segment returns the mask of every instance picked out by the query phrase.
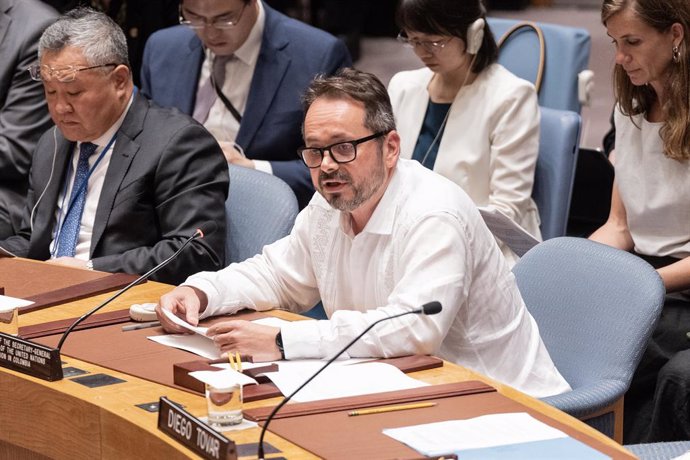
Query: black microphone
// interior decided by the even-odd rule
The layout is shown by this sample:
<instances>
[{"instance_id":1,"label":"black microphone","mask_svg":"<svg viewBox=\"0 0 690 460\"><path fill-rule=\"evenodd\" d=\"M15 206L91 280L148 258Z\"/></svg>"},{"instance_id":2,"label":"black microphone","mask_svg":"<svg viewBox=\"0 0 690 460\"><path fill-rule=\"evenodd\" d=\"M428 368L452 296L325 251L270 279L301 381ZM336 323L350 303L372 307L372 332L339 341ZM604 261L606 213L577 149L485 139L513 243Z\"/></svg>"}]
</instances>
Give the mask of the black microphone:
<instances>
[{"instance_id":1,"label":"black microphone","mask_svg":"<svg viewBox=\"0 0 690 460\"><path fill-rule=\"evenodd\" d=\"M107 305L134 286L149 278L152 275L164 267L181 253L193 240L203 238L213 233L217 230L218 226L214 221L208 221L203 224L180 246L176 252L144 274L117 292L112 296L100 304L77 319L63 334L57 346L57 350L60 351L63 344L69 334L76 326L99 310Z\"/></svg>"},{"instance_id":2,"label":"black microphone","mask_svg":"<svg viewBox=\"0 0 690 460\"><path fill-rule=\"evenodd\" d=\"M410 314L418 314L431 315L439 313L442 309L441 303L437 301L432 301L425 304L421 307L413 310L409 310L398 314L379 319L371 324L366 328L335 355L326 362L321 368L310 377L294 391L283 399L271 412L267 418L262 428L259 439L257 455L259 460L264 460L264 455L263 440L269 424L279 410L297 393L302 389L326 368L352 346L356 342L374 327L381 322Z\"/></svg>"}]
</instances>

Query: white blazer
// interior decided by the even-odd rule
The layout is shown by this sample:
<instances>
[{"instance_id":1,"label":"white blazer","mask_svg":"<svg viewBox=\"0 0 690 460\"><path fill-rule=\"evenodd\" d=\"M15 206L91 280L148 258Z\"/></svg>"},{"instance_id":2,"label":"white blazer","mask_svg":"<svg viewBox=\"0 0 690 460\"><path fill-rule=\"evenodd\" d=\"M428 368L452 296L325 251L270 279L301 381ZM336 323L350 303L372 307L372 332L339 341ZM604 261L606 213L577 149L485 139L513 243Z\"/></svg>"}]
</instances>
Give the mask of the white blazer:
<instances>
[{"instance_id":1,"label":"white blazer","mask_svg":"<svg viewBox=\"0 0 690 460\"><path fill-rule=\"evenodd\" d=\"M492 64L479 74L473 83L462 87L453 101L439 146L437 158L433 169L461 186L477 206L496 208L540 239L539 217L536 205L531 197L539 143L539 123L540 117L536 92L532 84L515 76L499 64ZM429 99L428 86L434 73L427 68L401 72L393 77L388 88L401 140L401 157L411 158L422 126ZM509 262L514 262L517 258L506 246L500 245Z\"/></svg>"}]
</instances>

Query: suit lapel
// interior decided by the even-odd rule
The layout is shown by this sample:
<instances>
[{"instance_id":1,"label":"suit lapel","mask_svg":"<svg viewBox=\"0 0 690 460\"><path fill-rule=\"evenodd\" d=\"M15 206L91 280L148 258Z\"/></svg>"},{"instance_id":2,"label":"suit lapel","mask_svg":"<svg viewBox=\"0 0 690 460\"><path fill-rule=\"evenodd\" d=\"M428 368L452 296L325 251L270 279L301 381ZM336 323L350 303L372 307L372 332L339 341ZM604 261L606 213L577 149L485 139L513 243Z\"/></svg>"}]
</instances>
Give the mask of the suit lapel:
<instances>
[{"instance_id":1,"label":"suit lapel","mask_svg":"<svg viewBox=\"0 0 690 460\"><path fill-rule=\"evenodd\" d=\"M246 148L251 144L282 82L291 60L283 51L289 42L287 35L280 30L279 19L276 12L264 4L266 15L266 21L259 55L252 79L245 110L237 137L237 143Z\"/></svg>"},{"instance_id":2,"label":"suit lapel","mask_svg":"<svg viewBox=\"0 0 690 460\"><path fill-rule=\"evenodd\" d=\"M148 108L147 103L137 92L127 114L118 132L108 168L104 181L96 212L91 243L91 258L93 256L104 231L107 226L117 193L135 156L139 150L140 146L135 140L143 128L143 124Z\"/></svg>"}]
</instances>

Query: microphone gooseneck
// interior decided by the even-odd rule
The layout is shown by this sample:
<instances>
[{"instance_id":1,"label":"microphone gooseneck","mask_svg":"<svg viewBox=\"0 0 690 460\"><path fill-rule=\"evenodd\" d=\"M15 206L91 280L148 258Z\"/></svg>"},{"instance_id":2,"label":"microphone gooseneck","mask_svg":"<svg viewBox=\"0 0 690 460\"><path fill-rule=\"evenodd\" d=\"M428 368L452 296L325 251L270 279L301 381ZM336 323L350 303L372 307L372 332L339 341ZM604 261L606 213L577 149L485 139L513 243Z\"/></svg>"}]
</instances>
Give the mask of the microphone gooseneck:
<instances>
[{"instance_id":1,"label":"microphone gooseneck","mask_svg":"<svg viewBox=\"0 0 690 460\"><path fill-rule=\"evenodd\" d=\"M199 228L181 245L176 252L144 274L139 277L94 308L83 315L70 325L68 329L65 331L57 345L57 350L61 350L63 344L67 337L76 326L127 291L134 286L149 278L152 275L164 267L175 258L194 240L198 238L202 238L206 235L213 233L217 228L215 222L210 221L205 223Z\"/></svg>"},{"instance_id":2,"label":"microphone gooseneck","mask_svg":"<svg viewBox=\"0 0 690 460\"><path fill-rule=\"evenodd\" d=\"M353 339L335 355L331 358L317 371L289 395L284 398L271 412L267 418L261 430L258 445L257 457L261 460L264 460L264 456L263 440L269 424L279 410L296 394L302 389L361 338L374 327L381 322L410 314L418 314L431 315L439 313L442 309L441 303L437 301L433 301L425 304L420 308L403 312L395 315L382 318L372 323Z\"/></svg>"}]
</instances>

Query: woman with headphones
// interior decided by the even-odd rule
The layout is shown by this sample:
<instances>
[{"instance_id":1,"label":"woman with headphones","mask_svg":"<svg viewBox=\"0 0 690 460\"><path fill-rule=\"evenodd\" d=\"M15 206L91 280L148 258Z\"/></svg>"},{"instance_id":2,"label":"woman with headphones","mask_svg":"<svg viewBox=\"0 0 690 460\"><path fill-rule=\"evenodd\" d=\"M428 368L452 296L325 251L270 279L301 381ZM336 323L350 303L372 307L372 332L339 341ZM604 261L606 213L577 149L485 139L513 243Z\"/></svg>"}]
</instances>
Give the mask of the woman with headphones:
<instances>
[{"instance_id":1,"label":"woman with headphones","mask_svg":"<svg viewBox=\"0 0 690 460\"><path fill-rule=\"evenodd\" d=\"M417 70L400 72L393 77L388 87L401 139L401 157L414 159L459 184L478 206L497 209L540 240L538 209L531 197L539 143L539 111L536 91L531 83L518 78L497 63L498 46L485 21L485 10L480 0L461 1L453 0L402 0L397 13L397 21L402 30L398 39L411 47L426 67ZM502 243L502 249L511 265L518 258Z\"/></svg>"}]
</instances>

